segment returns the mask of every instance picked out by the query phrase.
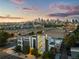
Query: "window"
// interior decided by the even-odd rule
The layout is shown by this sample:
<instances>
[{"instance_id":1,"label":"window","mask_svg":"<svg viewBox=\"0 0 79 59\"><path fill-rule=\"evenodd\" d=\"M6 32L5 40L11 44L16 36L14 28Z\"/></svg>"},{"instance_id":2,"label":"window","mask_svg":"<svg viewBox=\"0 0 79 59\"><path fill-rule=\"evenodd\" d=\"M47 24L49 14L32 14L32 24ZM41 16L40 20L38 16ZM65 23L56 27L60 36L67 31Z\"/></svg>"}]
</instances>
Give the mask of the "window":
<instances>
[{"instance_id":1,"label":"window","mask_svg":"<svg viewBox=\"0 0 79 59\"><path fill-rule=\"evenodd\" d=\"M54 45L56 43L54 42L50 42L50 45Z\"/></svg>"}]
</instances>

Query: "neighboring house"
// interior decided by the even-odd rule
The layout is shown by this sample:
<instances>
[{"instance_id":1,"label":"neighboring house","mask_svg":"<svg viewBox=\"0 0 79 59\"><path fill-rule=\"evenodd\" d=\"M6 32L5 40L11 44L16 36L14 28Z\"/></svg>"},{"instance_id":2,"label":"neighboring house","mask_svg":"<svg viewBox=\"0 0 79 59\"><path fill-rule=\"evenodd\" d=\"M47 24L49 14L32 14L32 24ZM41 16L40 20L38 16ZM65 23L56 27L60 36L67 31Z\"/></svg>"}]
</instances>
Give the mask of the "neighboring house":
<instances>
[{"instance_id":1,"label":"neighboring house","mask_svg":"<svg viewBox=\"0 0 79 59\"><path fill-rule=\"evenodd\" d=\"M62 38L58 38L48 37L48 45L49 51L51 47L56 47L54 48L60 49L61 44L63 40Z\"/></svg>"},{"instance_id":2,"label":"neighboring house","mask_svg":"<svg viewBox=\"0 0 79 59\"><path fill-rule=\"evenodd\" d=\"M77 59L79 56L79 47L74 47L72 48L71 49L71 54L73 59Z\"/></svg>"},{"instance_id":3,"label":"neighboring house","mask_svg":"<svg viewBox=\"0 0 79 59\"><path fill-rule=\"evenodd\" d=\"M36 37L32 36L18 36L17 39L17 45L20 46L21 46L21 50L23 50L23 47L26 46L30 46L31 48L35 48L37 46L34 44L36 40Z\"/></svg>"},{"instance_id":4,"label":"neighboring house","mask_svg":"<svg viewBox=\"0 0 79 59\"><path fill-rule=\"evenodd\" d=\"M71 48L71 52L72 56L73 59L77 59L77 56L79 59L79 41L77 41L74 47Z\"/></svg>"}]
</instances>

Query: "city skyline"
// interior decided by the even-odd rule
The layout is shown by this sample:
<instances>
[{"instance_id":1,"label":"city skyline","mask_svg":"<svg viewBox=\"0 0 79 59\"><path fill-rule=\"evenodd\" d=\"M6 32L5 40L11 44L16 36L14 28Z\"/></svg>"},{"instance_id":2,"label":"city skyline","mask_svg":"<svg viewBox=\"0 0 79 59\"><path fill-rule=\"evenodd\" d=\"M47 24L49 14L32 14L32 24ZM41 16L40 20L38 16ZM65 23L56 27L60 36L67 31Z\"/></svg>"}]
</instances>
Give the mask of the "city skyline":
<instances>
[{"instance_id":1,"label":"city skyline","mask_svg":"<svg viewBox=\"0 0 79 59\"><path fill-rule=\"evenodd\" d=\"M58 18L64 20L62 19L69 18L78 18L79 20L79 3L78 5L79 0L0 0L0 22L20 22L29 21L33 20L37 18L40 18L49 19L47 18L51 19L49 18L56 19Z\"/></svg>"}]
</instances>

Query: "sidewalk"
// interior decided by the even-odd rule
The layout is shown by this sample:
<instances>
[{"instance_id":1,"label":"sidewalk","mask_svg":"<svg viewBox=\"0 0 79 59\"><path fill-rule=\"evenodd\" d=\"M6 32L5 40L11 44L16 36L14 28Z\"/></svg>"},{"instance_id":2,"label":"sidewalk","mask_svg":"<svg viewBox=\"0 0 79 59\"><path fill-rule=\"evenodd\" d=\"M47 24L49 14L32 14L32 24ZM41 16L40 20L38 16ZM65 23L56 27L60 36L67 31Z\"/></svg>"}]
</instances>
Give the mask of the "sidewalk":
<instances>
[{"instance_id":1,"label":"sidewalk","mask_svg":"<svg viewBox=\"0 0 79 59\"><path fill-rule=\"evenodd\" d=\"M14 50L13 50L10 48L6 49L2 51L5 52L14 56L19 57L23 59L36 59L35 56L30 54L26 55L19 53L15 53ZM26 56L27 56L27 57L26 58Z\"/></svg>"},{"instance_id":2,"label":"sidewalk","mask_svg":"<svg viewBox=\"0 0 79 59\"><path fill-rule=\"evenodd\" d=\"M34 55L32 55L28 54L26 59L36 59Z\"/></svg>"},{"instance_id":3,"label":"sidewalk","mask_svg":"<svg viewBox=\"0 0 79 59\"><path fill-rule=\"evenodd\" d=\"M13 50L10 48L6 49L2 51L5 52L14 56L19 57L24 59L25 57L25 55L16 53L15 54L14 50Z\"/></svg>"}]
</instances>

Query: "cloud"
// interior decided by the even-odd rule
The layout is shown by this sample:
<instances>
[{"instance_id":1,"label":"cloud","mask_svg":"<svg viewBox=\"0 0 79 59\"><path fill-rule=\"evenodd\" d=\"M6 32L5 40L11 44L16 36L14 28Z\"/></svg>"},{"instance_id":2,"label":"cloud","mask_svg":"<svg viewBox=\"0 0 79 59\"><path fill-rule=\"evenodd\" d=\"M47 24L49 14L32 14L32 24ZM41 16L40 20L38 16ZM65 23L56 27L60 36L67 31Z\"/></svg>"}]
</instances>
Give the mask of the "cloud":
<instances>
[{"instance_id":1,"label":"cloud","mask_svg":"<svg viewBox=\"0 0 79 59\"><path fill-rule=\"evenodd\" d=\"M32 11L34 9L30 8L22 8L23 11Z\"/></svg>"},{"instance_id":2,"label":"cloud","mask_svg":"<svg viewBox=\"0 0 79 59\"><path fill-rule=\"evenodd\" d=\"M54 9L58 9L58 10L63 12L60 12L48 14L48 16L53 17L65 17L75 15L79 15L79 5L70 5L58 4L51 4L50 6L49 4L49 8L52 10ZM64 12L65 11L67 12Z\"/></svg>"},{"instance_id":3,"label":"cloud","mask_svg":"<svg viewBox=\"0 0 79 59\"><path fill-rule=\"evenodd\" d=\"M24 2L24 0L11 0L12 3L17 4L23 4Z\"/></svg>"},{"instance_id":4,"label":"cloud","mask_svg":"<svg viewBox=\"0 0 79 59\"><path fill-rule=\"evenodd\" d=\"M23 7L25 8L21 8L20 11L25 13L29 12L32 13L30 12L35 12L35 10L29 7Z\"/></svg>"},{"instance_id":5,"label":"cloud","mask_svg":"<svg viewBox=\"0 0 79 59\"><path fill-rule=\"evenodd\" d=\"M24 19L21 17L16 17L4 16L0 16L1 19Z\"/></svg>"},{"instance_id":6,"label":"cloud","mask_svg":"<svg viewBox=\"0 0 79 59\"><path fill-rule=\"evenodd\" d=\"M75 12L72 12L68 13L70 12L64 13L52 13L47 15L47 16L52 17L65 17L75 15L79 15L79 12L73 11Z\"/></svg>"},{"instance_id":7,"label":"cloud","mask_svg":"<svg viewBox=\"0 0 79 59\"><path fill-rule=\"evenodd\" d=\"M71 10L71 12L74 11L79 11L79 5L71 5L59 4L50 4L49 7L49 9L53 10L55 8L56 9L65 10L70 12Z\"/></svg>"},{"instance_id":8,"label":"cloud","mask_svg":"<svg viewBox=\"0 0 79 59\"><path fill-rule=\"evenodd\" d=\"M69 15L62 13L58 13L52 14L52 13L47 15L50 17L65 17Z\"/></svg>"},{"instance_id":9,"label":"cloud","mask_svg":"<svg viewBox=\"0 0 79 59\"><path fill-rule=\"evenodd\" d=\"M30 11L35 12L40 10L36 7L32 6L33 7L24 7L20 9L25 12L26 12Z\"/></svg>"}]
</instances>

